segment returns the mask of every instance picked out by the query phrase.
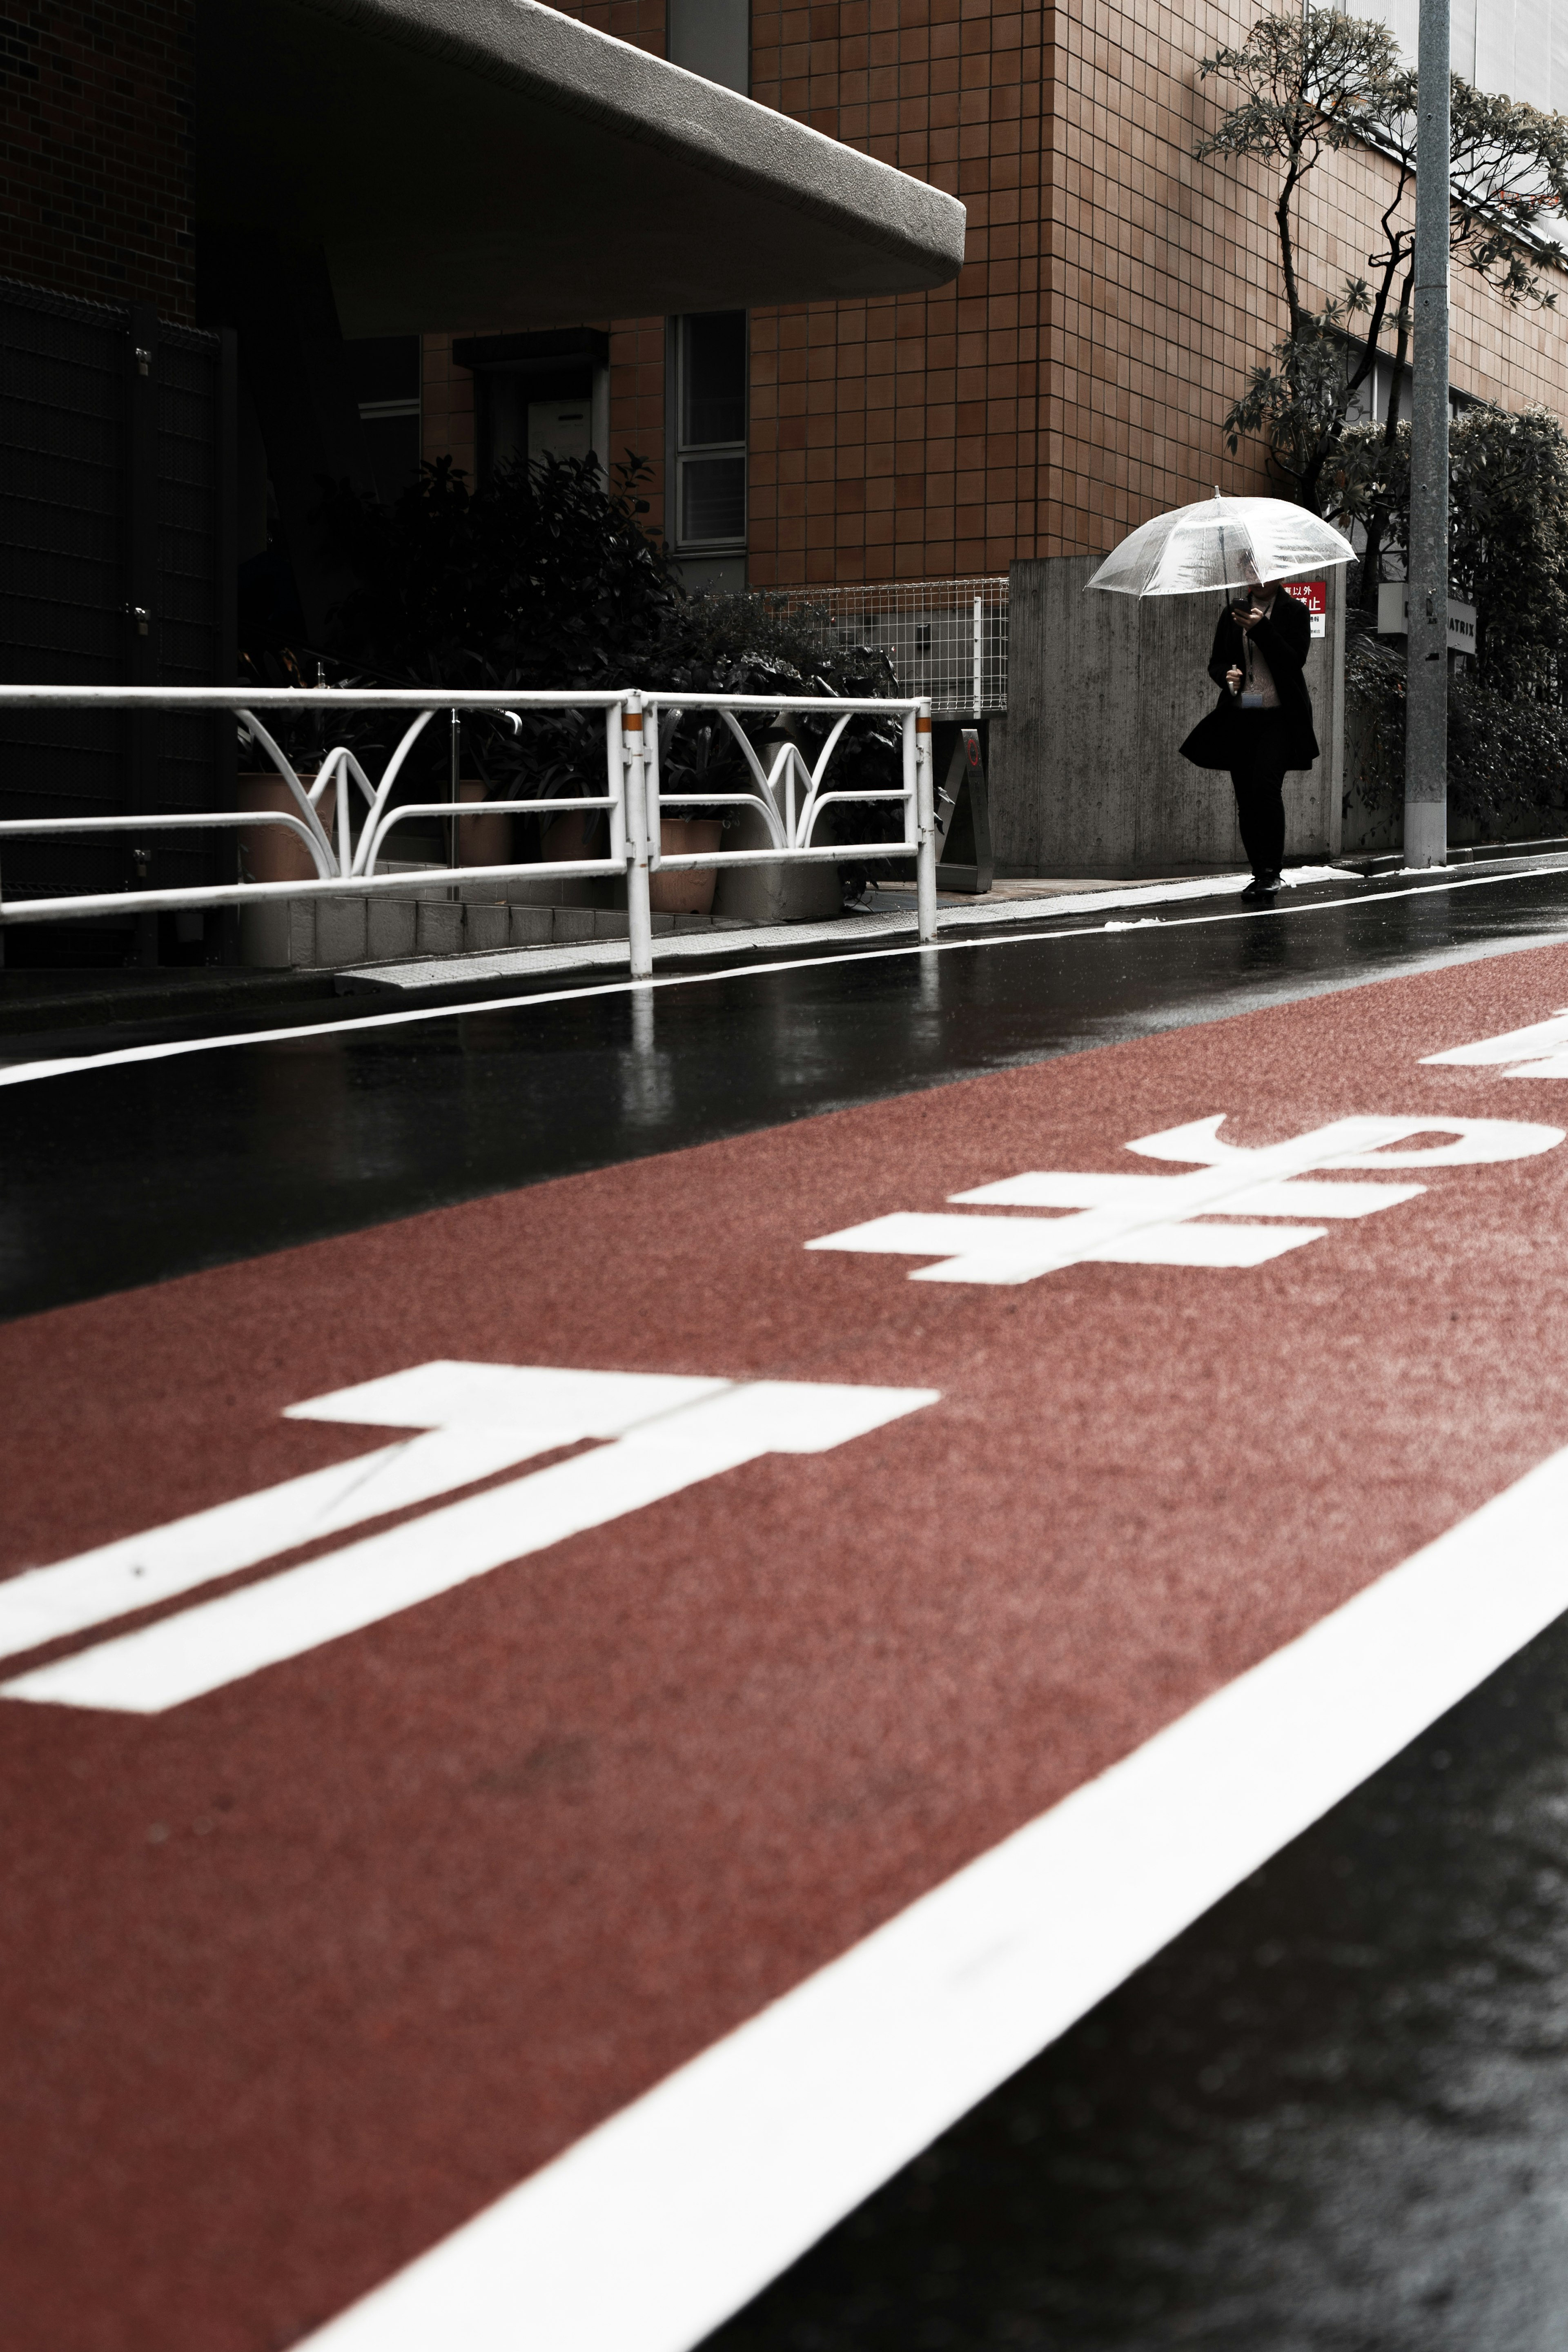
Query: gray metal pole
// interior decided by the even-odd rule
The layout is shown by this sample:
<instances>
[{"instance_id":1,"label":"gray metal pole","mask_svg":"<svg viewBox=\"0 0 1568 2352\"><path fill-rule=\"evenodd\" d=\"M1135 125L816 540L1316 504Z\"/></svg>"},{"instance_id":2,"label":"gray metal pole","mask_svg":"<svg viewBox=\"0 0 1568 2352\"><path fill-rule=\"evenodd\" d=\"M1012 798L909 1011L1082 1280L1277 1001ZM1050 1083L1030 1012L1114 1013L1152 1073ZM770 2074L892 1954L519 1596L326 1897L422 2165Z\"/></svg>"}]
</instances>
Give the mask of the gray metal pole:
<instances>
[{"instance_id":1,"label":"gray metal pole","mask_svg":"<svg viewBox=\"0 0 1568 2352\"><path fill-rule=\"evenodd\" d=\"M917 931L921 943L933 943L937 935L937 855L930 705L922 702L912 727L908 717L904 723L904 751L906 781L912 754L916 814Z\"/></svg>"},{"instance_id":2,"label":"gray metal pole","mask_svg":"<svg viewBox=\"0 0 1568 2352\"><path fill-rule=\"evenodd\" d=\"M1405 863L1410 867L1441 866L1447 860L1447 670L1448 569L1448 336L1450 85L1449 0L1420 0L1415 232L1405 811Z\"/></svg>"},{"instance_id":3,"label":"gray metal pole","mask_svg":"<svg viewBox=\"0 0 1568 2352\"><path fill-rule=\"evenodd\" d=\"M625 755L626 829L627 852L627 899L630 977L634 980L649 979L652 970L652 944L649 881L649 820L644 707L640 693L630 695L623 720Z\"/></svg>"}]
</instances>

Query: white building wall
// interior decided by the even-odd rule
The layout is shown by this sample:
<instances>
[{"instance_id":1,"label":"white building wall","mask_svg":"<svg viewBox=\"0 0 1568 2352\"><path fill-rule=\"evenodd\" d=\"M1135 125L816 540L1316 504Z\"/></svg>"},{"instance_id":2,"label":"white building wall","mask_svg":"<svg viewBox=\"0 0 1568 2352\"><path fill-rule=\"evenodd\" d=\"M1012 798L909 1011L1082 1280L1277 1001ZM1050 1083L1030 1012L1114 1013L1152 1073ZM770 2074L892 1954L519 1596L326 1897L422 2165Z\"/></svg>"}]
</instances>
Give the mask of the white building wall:
<instances>
[{"instance_id":1,"label":"white building wall","mask_svg":"<svg viewBox=\"0 0 1568 2352\"><path fill-rule=\"evenodd\" d=\"M1454 69L1482 90L1510 95L1545 110L1568 111L1568 0L1451 0L1451 57ZM1366 10L1388 22L1412 62L1417 51L1419 0L1388 0L1386 6Z\"/></svg>"}]
</instances>

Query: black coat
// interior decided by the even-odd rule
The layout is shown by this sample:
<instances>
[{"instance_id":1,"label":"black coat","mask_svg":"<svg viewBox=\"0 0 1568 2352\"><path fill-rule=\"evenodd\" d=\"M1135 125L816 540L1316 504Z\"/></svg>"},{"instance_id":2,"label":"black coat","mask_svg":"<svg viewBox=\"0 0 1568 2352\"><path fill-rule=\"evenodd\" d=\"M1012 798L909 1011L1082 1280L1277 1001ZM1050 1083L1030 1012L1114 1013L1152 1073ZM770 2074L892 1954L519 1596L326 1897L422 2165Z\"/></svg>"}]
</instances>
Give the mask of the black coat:
<instances>
[{"instance_id":1,"label":"black coat","mask_svg":"<svg viewBox=\"0 0 1568 2352\"><path fill-rule=\"evenodd\" d=\"M1255 626L1250 635L1274 681L1286 736L1286 768L1310 769L1321 751L1313 727L1311 703L1302 671L1310 644L1310 622L1306 607L1281 589L1277 592L1270 616ZM1225 680L1229 667L1245 668L1245 639L1226 604L1217 624L1208 670L1220 690L1216 705L1180 746L1182 755L1198 767L1228 770L1237 764L1243 729L1250 714L1242 714Z\"/></svg>"}]
</instances>

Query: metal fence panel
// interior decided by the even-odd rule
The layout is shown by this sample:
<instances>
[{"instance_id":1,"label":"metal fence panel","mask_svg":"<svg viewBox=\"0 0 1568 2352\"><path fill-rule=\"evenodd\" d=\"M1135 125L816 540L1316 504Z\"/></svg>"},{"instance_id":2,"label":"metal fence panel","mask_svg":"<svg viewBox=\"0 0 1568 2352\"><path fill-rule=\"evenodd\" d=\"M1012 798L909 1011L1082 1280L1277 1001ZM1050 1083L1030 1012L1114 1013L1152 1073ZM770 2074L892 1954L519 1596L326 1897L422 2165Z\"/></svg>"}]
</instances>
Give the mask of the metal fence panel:
<instances>
[{"instance_id":1,"label":"metal fence panel","mask_svg":"<svg viewBox=\"0 0 1568 2352\"><path fill-rule=\"evenodd\" d=\"M790 610L802 617L820 614L823 643L835 650L863 644L884 649L890 656L900 694L930 698L933 719L978 719L1006 709L1009 578L1005 575L965 575L928 581L793 588L780 592Z\"/></svg>"}]
</instances>

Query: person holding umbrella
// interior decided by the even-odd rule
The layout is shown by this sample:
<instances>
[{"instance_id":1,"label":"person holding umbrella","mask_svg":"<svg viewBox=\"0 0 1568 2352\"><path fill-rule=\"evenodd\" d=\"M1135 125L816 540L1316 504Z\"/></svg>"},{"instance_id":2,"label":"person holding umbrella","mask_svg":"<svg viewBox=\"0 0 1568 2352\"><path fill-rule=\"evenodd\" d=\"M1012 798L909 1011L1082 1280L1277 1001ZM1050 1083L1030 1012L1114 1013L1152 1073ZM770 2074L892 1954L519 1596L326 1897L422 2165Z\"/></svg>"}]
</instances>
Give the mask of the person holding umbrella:
<instances>
[{"instance_id":1,"label":"person holding umbrella","mask_svg":"<svg viewBox=\"0 0 1568 2352\"><path fill-rule=\"evenodd\" d=\"M1320 754L1303 670L1310 641L1310 617L1304 606L1274 580L1234 599L1220 614L1207 671L1220 689L1219 703L1181 745L1182 755L1199 766L1229 768L1243 845L1252 867L1252 879L1241 894L1245 902L1270 904L1280 879L1286 825L1282 790L1287 771L1310 769Z\"/></svg>"},{"instance_id":2,"label":"person holding umbrella","mask_svg":"<svg viewBox=\"0 0 1568 2352\"><path fill-rule=\"evenodd\" d=\"M1142 598L1226 591L1207 668L1219 690L1218 702L1180 746L1182 755L1197 766L1229 772L1252 878L1241 895L1252 904L1270 904L1280 876L1285 834L1282 785L1289 770L1310 767L1320 754L1303 669L1310 642L1310 616L1282 585L1289 578L1354 560L1352 545L1334 527L1300 506L1268 498L1223 499L1216 488L1213 498L1162 515L1135 530L1099 567L1087 587Z\"/></svg>"}]
</instances>

